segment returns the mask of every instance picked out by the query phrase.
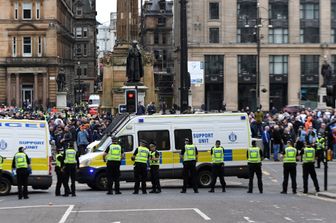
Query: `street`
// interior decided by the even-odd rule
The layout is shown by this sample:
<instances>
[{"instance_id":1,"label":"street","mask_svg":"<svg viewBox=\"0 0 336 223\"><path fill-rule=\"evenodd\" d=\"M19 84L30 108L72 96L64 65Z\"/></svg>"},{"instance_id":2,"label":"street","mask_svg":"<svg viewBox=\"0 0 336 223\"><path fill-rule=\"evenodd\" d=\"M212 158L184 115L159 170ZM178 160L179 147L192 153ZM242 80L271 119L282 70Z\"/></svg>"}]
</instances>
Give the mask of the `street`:
<instances>
[{"instance_id":1,"label":"street","mask_svg":"<svg viewBox=\"0 0 336 223\"><path fill-rule=\"evenodd\" d=\"M200 189L200 194L194 194L190 188L185 195L180 193L181 180L165 180L161 182L164 186L162 194L133 195L132 183L121 183L123 195L112 195L108 196L102 191L92 191L85 185L78 185L77 197L70 197L66 198L54 196L54 185L47 191L35 191L30 194L30 200L17 200L16 188L13 188L11 195L6 197L0 197L0 216L1 222L19 223L26 222L65 223L94 223L112 222L116 223L137 222L141 223L152 222L168 223L177 222L235 222L239 223L268 222L335 222L335 200L315 196L312 182L309 180L309 195L302 194L302 171L301 164L298 164L298 194L292 196L289 183L289 193L285 195L280 194L282 179L282 163L264 161L263 168L264 194L259 194L255 181L254 194L246 194L248 180L235 178L225 178L228 185L226 193L221 193L220 188L216 188L216 193L208 193L208 189ZM329 190L336 193L336 162L331 162L329 172ZM317 169L321 190L323 190L323 169Z\"/></svg>"}]
</instances>

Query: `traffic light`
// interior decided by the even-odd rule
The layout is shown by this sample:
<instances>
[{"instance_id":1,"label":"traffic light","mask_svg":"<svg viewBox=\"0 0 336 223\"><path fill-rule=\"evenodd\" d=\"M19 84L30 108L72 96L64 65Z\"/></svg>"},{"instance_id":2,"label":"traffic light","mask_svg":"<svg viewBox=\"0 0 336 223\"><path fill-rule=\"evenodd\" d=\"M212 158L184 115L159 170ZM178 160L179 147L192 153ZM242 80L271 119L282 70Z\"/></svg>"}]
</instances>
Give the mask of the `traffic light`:
<instances>
[{"instance_id":1,"label":"traffic light","mask_svg":"<svg viewBox=\"0 0 336 223\"><path fill-rule=\"evenodd\" d=\"M326 105L330 107L335 108L335 102L336 96L335 98L336 94L335 94L336 89L336 85L327 85L326 88L327 93L326 100Z\"/></svg>"},{"instance_id":2,"label":"traffic light","mask_svg":"<svg viewBox=\"0 0 336 223\"><path fill-rule=\"evenodd\" d=\"M129 113L136 113L137 111L137 91L135 90L126 90L125 94L126 106L126 112Z\"/></svg>"}]
</instances>

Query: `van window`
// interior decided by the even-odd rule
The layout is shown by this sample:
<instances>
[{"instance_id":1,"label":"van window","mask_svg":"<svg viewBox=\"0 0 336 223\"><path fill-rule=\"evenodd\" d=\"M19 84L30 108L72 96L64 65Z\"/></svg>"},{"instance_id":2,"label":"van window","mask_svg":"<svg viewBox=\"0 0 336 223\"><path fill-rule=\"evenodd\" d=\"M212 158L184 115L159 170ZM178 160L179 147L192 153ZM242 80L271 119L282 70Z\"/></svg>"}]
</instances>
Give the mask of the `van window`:
<instances>
[{"instance_id":1,"label":"van window","mask_svg":"<svg viewBox=\"0 0 336 223\"><path fill-rule=\"evenodd\" d=\"M170 142L169 131L167 130L155 130L153 131L139 131L138 133L138 137L139 141L142 140L144 140L148 142L148 144L151 143L155 143L157 147L157 150L161 151L162 150L170 150Z\"/></svg>"},{"instance_id":2,"label":"van window","mask_svg":"<svg viewBox=\"0 0 336 223\"><path fill-rule=\"evenodd\" d=\"M126 136L122 136L118 137L118 140L121 147L124 151L125 152L129 152L133 151L133 136L131 135L124 135Z\"/></svg>"},{"instance_id":3,"label":"van window","mask_svg":"<svg viewBox=\"0 0 336 223\"><path fill-rule=\"evenodd\" d=\"M181 150L185 145L185 138L189 138L189 140L192 140L192 133L191 129L177 129L174 131L175 143L175 149L177 150Z\"/></svg>"}]
</instances>

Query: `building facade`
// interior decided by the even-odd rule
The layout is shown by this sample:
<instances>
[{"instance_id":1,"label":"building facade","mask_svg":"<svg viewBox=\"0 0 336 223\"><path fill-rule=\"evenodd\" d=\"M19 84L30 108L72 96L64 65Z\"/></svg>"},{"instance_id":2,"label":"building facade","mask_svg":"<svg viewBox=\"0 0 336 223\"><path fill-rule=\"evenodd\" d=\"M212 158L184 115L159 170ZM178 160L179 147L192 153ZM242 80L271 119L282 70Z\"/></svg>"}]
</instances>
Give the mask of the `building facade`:
<instances>
[{"instance_id":1,"label":"building facade","mask_svg":"<svg viewBox=\"0 0 336 223\"><path fill-rule=\"evenodd\" d=\"M279 109L288 104L303 104L310 107L316 107L318 100L318 92L322 83L321 66L325 59L335 71L336 59L336 0L299 0L295 1L285 0L194 0L188 2L187 10L188 24L188 61L200 68L191 74L191 93L190 102L192 106L198 108L203 105L207 110L217 110L224 102L229 110L239 110L248 106L252 109L256 109L257 101L256 89L259 89L259 98L263 110L268 110L273 106ZM174 42L177 50L176 69L176 80L179 81L179 15L179 1L175 0ZM175 87L175 99L179 100L179 91ZM260 70L258 65L259 60Z\"/></svg>"},{"instance_id":2,"label":"building facade","mask_svg":"<svg viewBox=\"0 0 336 223\"><path fill-rule=\"evenodd\" d=\"M74 90L76 102L83 100L87 101L91 93L96 93L98 87L97 72L97 38L96 5L95 0L78 0L74 2L74 7L75 11L74 16L75 17L74 24L74 32L75 38L74 53L73 58L75 66L75 78Z\"/></svg>"},{"instance_id":3,"label":"building facade","mask_svg":"<svg viewBox=\"0 0 336 223\"><path fill-rule=\"evenodd\" d=\"M151 0L145 2L144 7L144 28L143 26L144 43L143 43L145 50L152 52L155 58L154 67L154 75L155 87L160 101L165 101L169 105L171 105L173 101L173 74L174 70L173 47L173 2L164 0Z\"/></svg>"},{"instance_id":4,"label":"building facade","mask_svg":"<svg viewBox=\"0 0 336 223\"><path fill-rule=\"evenodd\" d=\"M30 0L25 1L19 0L0 0L2 11L0 15L0 43L0 103L19 107L29 104L33 106L41 106L45 107L55 105L56 101L57 81L58 76L64 76L66 82L70 82L73 74L72 52L73 40L72 29L73 21L72 0L60 1ZM69 87L66 83L65 90Z\"/></svg>"}]
</instances>

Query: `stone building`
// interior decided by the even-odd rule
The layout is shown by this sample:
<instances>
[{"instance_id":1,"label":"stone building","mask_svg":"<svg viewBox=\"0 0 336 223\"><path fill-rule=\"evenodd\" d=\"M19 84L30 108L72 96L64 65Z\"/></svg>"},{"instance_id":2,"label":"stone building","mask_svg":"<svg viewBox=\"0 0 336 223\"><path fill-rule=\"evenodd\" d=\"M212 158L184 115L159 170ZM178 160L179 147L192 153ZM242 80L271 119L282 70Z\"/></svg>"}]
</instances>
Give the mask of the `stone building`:
<instances>
[{"instance_id":1,"label":"stone building","mask_svg":"<svg viewBox=\"0 0 336 223\"><path fill-rule=\"evenodd\" d=\"M72 0L60 1L31 0L27 1L17 0L0 0L1 9L0 20L0 59L0 103L15 106L22 106L24 101L35 106L46 106L56 104L56 98L57 84L56 82L58 74L65 75L67 82L73 73L72 52L73 40L72 31L73 15L72 8L73 10Z\"/></svg>"},{"instance_id":2,"label":"stone building","mask_svg":"<svg viewBox=\"0 0 336 223\"><path fill-rule=\"evenodd\" d=\"M336 63L336 0L330 0L241 0L194 0L188 2L187 10L188 24L188 60L199 66L202 71L202 76L191 75L192 84L191 91L191 106L198 108L203 105L209 110L216 110L224 102L229 110L241 109L248 106L254 110L256 106L256 87L259 82L260 100L263 110L268 110L273 106L279 109L288 104L303 104L310 107L317 107L318 91L322 81L320 73L322 62L326 59L334 70ZM179 81L179 0L174 1L175 46L177 50L176 69L176 80ZM257 43L260 39L260 76L257 75ZM179 90L175 88L175 100L179 100ZM255 35L260 31L259 37Z\"/></svg>"},{"instance_id":3,"label":"stone building","mask_svg":"<svg viewBox=\"0 0 336 223\"><path fill-rule=\"evenodd\" d=\"M173 34L172 30L173 26L173 2L164 0L151 0L145 2L144 7L144 46L145 50L153 53L155 58L154 67L155 88L156 88L158 95L160 101L165 101L169 105L171 105L173 100L173 74L174 70L173 49Z\"/></svg>"},{"instance_id":4,"label":"stone building","mask_svg":"<svg viewBox=\"0 0 336 223\"><path fill-rule=\"evenodd\" d=\"M97 88L97 48L97 38L96 5L95 0L78 0L74 1L74 5L75 11L74 15L75 19L73 24L74 28L75 41L74 48L74 55L73 59L75 64L75 75L74 79L75 83L75 89L76 101L85 100L86 102L91 94L96 92Z\"/></svg>"}]
</instances>

